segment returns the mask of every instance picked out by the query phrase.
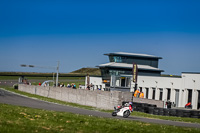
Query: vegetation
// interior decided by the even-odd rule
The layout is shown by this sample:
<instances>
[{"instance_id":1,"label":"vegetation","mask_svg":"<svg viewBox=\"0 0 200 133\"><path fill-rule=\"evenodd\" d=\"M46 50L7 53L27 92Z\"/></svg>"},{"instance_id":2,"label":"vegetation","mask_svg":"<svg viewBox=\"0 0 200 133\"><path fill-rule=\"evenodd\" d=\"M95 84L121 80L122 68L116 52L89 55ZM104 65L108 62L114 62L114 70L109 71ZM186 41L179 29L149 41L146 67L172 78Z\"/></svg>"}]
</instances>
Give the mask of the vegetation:
<instances>
[{"instance_id":1,"label":"vegetation","mask_svg":"<svg viewBox=\"0 0 200 133\"><path fill-rule=\"evenodd\" d=\"M0 72L0 76L23 76L38 77L52 77L53 73L44 73L30 72ZM61 77L70 76L74 77L75 76L67 73L59 73L60 78ZM56 75L56 73L53 74ZM79 75L82 76L84 75ZM78 76L77 74L76 76Z\"/></svg>"},{"instance_id":2,"label":"vegetation","mask_svg":"<svg viewBox=\"0 0 200 133\"><path fill-rule=\"evenodd\" d=\"M86 74L99 76L101 75L101 72L99 68L81 68L81 69L74 71L68 74L81 74L88 75Z\"/></svg>"},{"instance_id":3,"label":"vegetation","mask_svg":"<svg viewBox=\"0 0 200 133\"><path fill-rule=\"evenodd\" d=\"M30 132L30 133L35 132L41 132L39 133L48 132L64 132L68 133L68 132L72 133L76 132L77 133L88 133L93 132L97 133L114 132L118 132L122 133L129 132L135 132L139 133L146 132L153 133L157 132L170 133L181 133L185 132L190 133L196 133L200 132L200 129L180 127L171 126L145 123L134 121L130 121L114 119L104 118L95 117L69 113L64 112L46 111L47 110L33 109L29 108L10 105L4 104L0 104L0 132L13 132L17 133Z\"/></svg>"},{"instance_id":4,"label":"vegetation","mask_svg":"<svg viewBox=\"0 0 200 133\"><path fill-rule=\"evenodd\" d=\"M28 79L29 80L43 80L41 81L48 80L52 80L53 78L53 76L49 77L37 77L25 76L24 78ZM59 80L85 80L85 77L59 77ZM20 76L0 76L0 80L17 80L17 82ZM54 79L56 78L55 76Z\"/></svg>"},{"instance_id":5,"label":"vegetation","mask_svg":"<svg viewBox=\"0 0 200 133\"><path fill-rule=\"evenodd\" d=\"M142 117L154 119L160 119L165 120L178 121L182 122L195 123L199 123L200 125L200 119L196 118L182 117L168 116L164 116L149 114L141 112L133 112L132 115Z\"/></svg>"}]
</instances>

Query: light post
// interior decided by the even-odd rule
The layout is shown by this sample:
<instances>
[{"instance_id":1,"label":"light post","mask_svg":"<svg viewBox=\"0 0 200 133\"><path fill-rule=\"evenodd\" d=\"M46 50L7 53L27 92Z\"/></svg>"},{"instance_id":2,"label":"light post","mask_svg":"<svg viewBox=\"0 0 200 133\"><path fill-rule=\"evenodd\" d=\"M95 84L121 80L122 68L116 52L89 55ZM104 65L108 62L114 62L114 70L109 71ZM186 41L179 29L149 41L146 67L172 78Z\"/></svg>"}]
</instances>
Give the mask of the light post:
<instances>
[{"instance_id":1,"label":"light post","mask_svg":"<svg viewBox=\"0 0 200 133\"><path fill-rule=\"evenodd\" d=\"M58 85L58 78L59 66L59 60L57 66L57 70L56 83L56 88Z\"/></svg>"},{"instance_id":2,"label":"light post","mask_svg":"<svg viewBox=\"0 0 200 133\"><path fill-rule=\"evenodd\" d=\"M58 85L58 79L59 65L59 60L57 66L58 67L48 67L42 66L28 65L22 64L21 67L33 67L31 68L35 67L39 68L52 69L57 71L56 80L56 88ZM54 80L54 71L53 73L53 82Z\"/></svg>"}]
</instances>

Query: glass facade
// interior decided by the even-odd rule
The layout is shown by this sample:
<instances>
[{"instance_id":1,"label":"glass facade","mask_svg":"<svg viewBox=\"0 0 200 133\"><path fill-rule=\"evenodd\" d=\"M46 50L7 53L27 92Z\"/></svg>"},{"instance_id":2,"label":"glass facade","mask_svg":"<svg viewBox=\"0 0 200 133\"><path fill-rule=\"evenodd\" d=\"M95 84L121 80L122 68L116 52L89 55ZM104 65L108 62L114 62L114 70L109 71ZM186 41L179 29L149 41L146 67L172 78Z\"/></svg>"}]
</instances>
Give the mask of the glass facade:
<instances>
[{"instance_id":1,"label":"glass facade","mask_svg":"<svg viewBox=\"0 0 200 133\"><path fill-rule=\"evenodd\" d=\"M158 68L158 59L146 58L131 57L119 56L114 56L110 55L109 58L110 62L122 63L126 63L131 64L134 62L141 65L147 65Z\"/></svg>"},{"instance_id":2,"label":"glass facade","mask_svg":"<svg viewBox=\"0 0 200 133\"><path fill-rule=\"evenodd\" d=\"M114 87L119 87L124 88L122 87L126 88L129 88L131 83L131 77L126 77L116 76L112 76L112 82L111 86Z\"/></svg>"},{"instance_id":3,"label":"glass facade","mask_svg":"<svg viewBox=\"0 0 200 133\"><path fill-rule=\"evenodd\" d=\"M120 76L122 74L132 75L132 70L130 70L122 69L124 70L120 69L113 69L105 68L101 68L101 73L103 77L112 76L112 75L116 76Z\"/></svg>"},{"instance_id":4,"label":"glass facade","mask_svg":"<svg viewBox=\"0 0 200 133\"><path fill-rule=\"evenodd\" d=\"M126 61L126 57L118 56L109 56L109 58L110 62L123 63L127 62Z\"/></svg>"}]
</instances>

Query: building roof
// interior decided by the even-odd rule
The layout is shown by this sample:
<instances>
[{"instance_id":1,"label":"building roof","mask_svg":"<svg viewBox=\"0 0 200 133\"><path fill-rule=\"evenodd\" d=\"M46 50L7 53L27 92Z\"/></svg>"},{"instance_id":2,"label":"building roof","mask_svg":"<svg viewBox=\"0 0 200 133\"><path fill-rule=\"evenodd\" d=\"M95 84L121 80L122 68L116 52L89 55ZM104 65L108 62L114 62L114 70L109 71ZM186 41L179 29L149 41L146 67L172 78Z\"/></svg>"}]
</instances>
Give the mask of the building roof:
<instances>
[{"instance_id":1,"label":"building roof","mask_svg":"<svg viewBox=\"0 0 200 133\"><path fill-rule=\"evenodd\" d=\"M120 68L132 69L133 68L133 64L122 63L110 62L111 63L102 64L96 67L102 67L100 68L105 67ZM141 70L148 70L155 71L159 71L163 72L164 71L157 68L146 65L138 65L138 69Z\"/></svg>"},{"instance_id":2,"label":"building roof","mask_svg":"<svg viewBox=\"0 0 200 133\"><path fill-rule=\"evenodd\" d=\"M138 57L142 57L145 58L143 57L147 58L151 58L162 59L162 57L158 57L153 55L144 54L132 53L120 52L117 52L113 53L108 53L103 55L109 55L107 56L114 55L127 56Z\"/></svg>"}]
</instances>

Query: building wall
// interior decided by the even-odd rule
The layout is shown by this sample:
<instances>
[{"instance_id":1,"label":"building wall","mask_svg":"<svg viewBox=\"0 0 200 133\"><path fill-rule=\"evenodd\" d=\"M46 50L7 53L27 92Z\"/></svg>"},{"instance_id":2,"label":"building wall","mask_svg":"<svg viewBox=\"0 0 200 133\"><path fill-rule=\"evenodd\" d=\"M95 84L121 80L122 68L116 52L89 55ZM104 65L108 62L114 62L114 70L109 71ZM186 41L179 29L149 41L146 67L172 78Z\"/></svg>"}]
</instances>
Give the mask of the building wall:
<instances>
[{"instance_id":1,"label":"building wall","mask_svg":"<svg viewBox=\"0 0 200 133\"><path fill-rule=\"evenodd\" d=\"M197 110L199 97L200 91L200 73L197 74L193 73L183 73L181 78L172 77L152 76L138 76L138 88L141 88L144 93L144 97L146 98L146 88L148 88L148 99L152 99L153 91L155 88L155 100L160 100L160 94L162 91L162 101L166 101L167 100L168 90L171 90L170 97L170 101L174 103L176 107L184 107L188 102L188 98L189 90L192 90L192 100L191 98L192 108ZM131 87L130 92L134 91L135 84L132 81L131 83ZM98 83L103 85L104 84L100 82L101 80L101 78L98 78ZM91 80L94 83L95 78L94 80L91 76Z\"/></svg>"},{"instance_id":2,"label":"building wall","mask_svg":"<svg viewBox=\"0 0 200 133\"><path fill-rule=\"evenodd\" d=\"M198 99L198 91L200 91L200 74L191 74L187 73L189 74L182 74L182 77L180 78L168 77L162 77L142 76L138 76L138 87L143 87L141 88L145 91L143 92L146 93L146 89L144 88L149 88L149 98L147 99L152 99L152 92L154 87L156 91L156 93L155 100L159 100L160 93L160 89L163 89L163 95L162 100L165 101L167 100L167 90L169 89L171 90L170 101L175 103L176 105L176 107L184 107L188 102L188 89L192 90L192 103L193 109L197 109ZM134 85L133 83L132 86Z\"/></svg>"},{"instance_id":3,"label":"building wall","mask_svg":"<svg viewBox=\"0 0 200 133\"><path fill-rule=\"evenodd\" d=\"M183 100L182 101L182 106L185 102L186 104L188 100L188 91L189 89L192 90L192 104L194 109L198 108L197 107L198 101L198 96L199 98L198 93L199 95L198 91L200 91L200 74L190 73L182 73L182 90L183 88L182 95L184 95L185 96Z\"/></svg>"},{"instance_id":4,"label":"building wall","mask_svg":"<svg viewBox=\"0 0 200 133\"><path fill-rule=\"evenodd\" d=\"M181 88L181 83L182 79L181 78L165 77L157 76L159 77L153 76L138 76L138 85L139 89L141 87L144 93L146 99L146 88L150 89L149 90L148 95L149 96L148 99L152 99L153 91L154 88L155 90L155 100L160 100L160 93L162 90L162 101L167 101L167 90L169 89L171 90L170 99L171 102L175 102L173 103L176 104L177 107L179 107L182 97L180 94L178 100L177 104L176 102L176 90L180 90Z\"/></svg>"}]
</instances>

